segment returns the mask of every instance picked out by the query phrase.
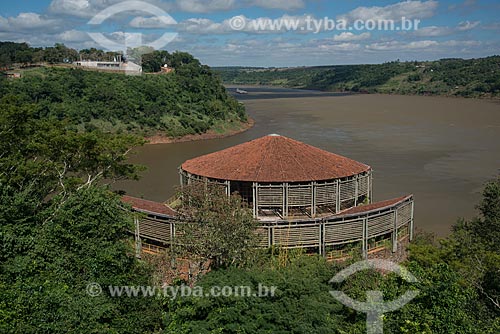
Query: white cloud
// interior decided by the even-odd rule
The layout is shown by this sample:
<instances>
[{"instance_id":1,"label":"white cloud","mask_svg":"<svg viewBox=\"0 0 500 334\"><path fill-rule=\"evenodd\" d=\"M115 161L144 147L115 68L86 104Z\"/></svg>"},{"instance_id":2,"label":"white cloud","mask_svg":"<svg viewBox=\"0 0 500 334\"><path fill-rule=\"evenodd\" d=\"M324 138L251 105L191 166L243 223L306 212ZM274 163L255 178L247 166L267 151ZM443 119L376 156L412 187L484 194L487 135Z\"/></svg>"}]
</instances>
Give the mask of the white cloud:
<instances>
[{"instance_id":1,"label":"white cloud","mask_svg":"<svg viewBox=\"0 0 500 334\"><path fill-rule=\"evenodd\" d=\"M477 0L466 0L461 3L457 3L449 5L448 8L450 10L459 10L463 12L465 12L473 10L477 8L478 7Z\"/></svg>"},{"instance_id":2,"label":"white cloud","mask_svg":"<svg viewBox=\"0 0 500 334\"><path fill-rule=\"evenodd\" d=\"M5 18L0 15L0 31L4 32L11 31L21 32L24 31L30 31L44 28L48 30L56 30L59 28L57 26L61 23L60 20L47 18L36 13L21 13L16 17L11 17Z\"/></svg>"},{"instance_id":3,"label":"white cloud","mask_svg":"<svg viewBox=\"0 0 500 334\"><path fill-rule=\"evenodd\" d=\"M359 7L344 15L339 16L341 19L345 19L349 21L360 20L377 20L382 19L400 21L402 17L409 19L420 19L432 17L434 15L438 5L438 1L430 0L428 1L406 1L393 4L382 7L378 6L366 7Z\"/></svg>"},{"instance_id":4,"label":"white cloud","mask_svg":"<svg viewBox=\"0 0 500 334\"><path fill-rule=\"evenodd\" d=\"M197 13L206 13L218 11L225 11L234 9L240 7L250 7L252 6L270 9L293 10L299 9L305 7L305 2L301 0L231 0L177 0L176 2L178 10L186 12Z\"/></svg>"},{"instance_id":5,"label":"white cloud","mask_svg":"<svg viewBox=\"0 0 500 334\"><path fill-rule=\"evenodd\" d=\"M213 21L209 19L201 18L191 18L184 21L180 22L177 26L178 31L191 34L220 34L227 33L231 31L230 27L225 25L224 23L218 23Z\"/></svg>"},{"instance_id":6,"label":"white cloud","mask_svg":"<svg viewBox=\"0 0 500 334\"><path fill-rule=\"evenodd\" d=\"M240 15L227 19L221 22L215 22L209 19L203 18L191 18L183 21L178 24L177 28L179 32L195 34L223 34L244 32L250 34L268 34L272 33L279 34L287 31L287 23L290 27L294 26L290 31L306 33L307 31L301 29L302 27L306 29L306 15L300 16L291 16L286 14L275 19L272 19L268 17L261 17L253 19ZM244 23L241 29L234 30L231 24L234 19L243 20Z\"/></svg>"},{"instance_id":7,"label":"white cloud","mask_svg":"<svg viewBox=\"0 0 500 334\"><path fill-rule=\"evenodd\" d=\"M456 27L442 26L429 26L421 28L412 32L411 31L411 35L419 37L435 37L451 35L457 33L468 31L473 29L480 25L480 21L475 21L471 22L469 21L465 21L459 23Z\"/></svg>"},{"instance_id":8,"label":"white cloud","mask_svg":"<svg viewBox=\"0 0 500 334\"><path fill-rule=\"evenodd\" d=\"M98 12L98 5L90 0L52 0L49 6L49 11L56 14L70 15L80 17L90 17Z\"/></svg>"},{"instance_id":9,"label":"white cloud","mask_svg":"<svg viewBox=\"0 0 500 334\"><path fill-rule=\"evenodd\" d=\"M56 36L57 37L57 41L68 42L77 42L90 41L90 37L87 32L75 30L69 30L61 33Z\"/></svg>"},{"instance_id":10,"label":"white cloud","mask_svg":"<svg viewBox=\"0 0 500 334\"><path fill-rule=\"evenodd\" d=\"M397 41L391 41L374 43L366 45L366 49L370 50L379 51L386 51L393 50L402 51L407 50L424 49L432 47L439 45L438 41L426 40L416 41L408 43Z\"/></svg>"},{"instance_id":11,"label":"white cloud","mask_svg":"<svg viewBox=\"0 0 500 334\"><path fill-rule=\"evenodd\" d=\"M494 23L485 24L487 25L482 25L483 30L484 29L491 30L500 30L500 22L492 22Z\"/></svg>"},{"instance_id":12,"label":"white cloud","mask_svg":"<svg viewBox=\"0 0 500 334\"><path fill-rule=\"evenodd\" d=\"M406 52L413 52L420 55L424 52L431 54L432 53L447 57L454 56L458 53L470 53L478 51L478 47L483 45L482 41L468 40L451 40L439 42L431 40L427 40L408 42L396 41L391 41L374 43L364 46L367 50L380 52L387 51L396 51L402 54ZM492 46L488 46L489 49Z\"/></svg>"},{"instance_id":13,"label":"white cloud","mask_svg":"<svg viewBox=\"0 0 500 334\"><path fill-rule=\"evenodd\" d=\"M333 40L336 41L352 41L365 40L370 38L371 34L368 32L362 33L357 35L352 33L353 32L343 32L341 33L333 36Z\"/></svg>"},{"instance_id":14,"label":"white cloud","mask_svg":"<svg viewBox=\"0 0 500 334\"><path fill-rule=\"evenodd\" d=\"M131 27L138 28L164 28L177 23L172 17L168 16L159 16L147 17L139 16L132 19L129 24Z\"/></svg>"},{"instance_id":15,"label":"white cloud","mask_svg":"<svg viewBox=\"0 0 500 334\"><path fill-rule=\"evenodd\" d=\"M49 12L55 14L73 16L83 18L91 18L101 11L113 5L124 2L126 0L52 0L49 6ZM138 0L140 1L149 3L163 10L168 11L174 9L174 5L169 2L162 2L162 0ZM137 12L136 6L131 6L135 8L130 10L131 11Z\"/></svg>"},{"instance_id":16,"label":"white cloud","mask_svg":"<svg viewBox=\"0 0 500 334\"><path fill-rule=\"evenodd\" d=\"M196 13L205 13L217 11L224 11L229 10L234 8L236 4L235 0L177 0L177 5L179 10L187 12Z\"/></svg>"},{"instance_id":17,"label":"white cloud","mask_svg":"<svg viewBox=\"0 0 500 334\"><path fill-rule=\"evenodd\" d=\"M483 44L481 41L469 40L463 40L465 41L457 40L449 40L441 43L440 44L445 46L454 47L459 47L464 48L471 47L475 47L479 46Z\"/></svg>"},{"instance_id":18,"label":"white cloud","mask_svg":"<svg viewBox=\"0 0 500 334\"><path fill-rule=\"evenodd\" d=\"M325 51L341 51L345 52L358 50L361 49L361 45L356 43L341 43L339 44L322 44L318 45L318 49Z\"/></svg>"},{"instance_id":19,"label":"white cloud","mask_svg":"<svg viewBox=\"0 0 500 334\"><path fill-rule=\"evenodd\" d=\"M293 10L302 8L306 5L305 4L303 0L254 0L250 2L251 5L266 8L272 9Z\"/></svg>"},{"instance_id":20,"label":"white cloud","mask_svg":"<svg viewBox=\"0 0 500 334\"><path fill-rule=\"evenodd\" d=\"M445 26L428 26L419 29L411 33L412 35L420 37L431 37L444 36L452 34L455 30L453 28Z\"/></svg>"},{"instance_id":21,"label":"white cloud","mask_svg":"<svg viewBox=\"0 0 500 334\"><path fill-rule=\"evenodd\" d=\"M457 30L462 31L466 31L474 29L476 27L480 24L480 21L472 21L474 22L467 21L463 21L465 22L460 22L458 26L457 25Z\"/></svg>"}]
</instances>

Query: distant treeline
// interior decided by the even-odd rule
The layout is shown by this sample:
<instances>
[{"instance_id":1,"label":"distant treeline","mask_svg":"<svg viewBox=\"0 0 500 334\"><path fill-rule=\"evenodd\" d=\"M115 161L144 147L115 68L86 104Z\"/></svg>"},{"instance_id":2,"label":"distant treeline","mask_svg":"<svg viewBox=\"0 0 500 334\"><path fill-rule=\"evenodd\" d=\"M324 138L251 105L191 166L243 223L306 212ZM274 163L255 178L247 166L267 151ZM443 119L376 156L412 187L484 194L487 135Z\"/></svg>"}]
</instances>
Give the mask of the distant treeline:
<instances>
[{"instance_id":1,"label":"distant treeline","mask_svg":"<svg viewBox=\"0 0 500 334\"><path fill-rule=\"evenodd\" d=\"M126 132L147 135L160 133L172 136L178 136L205 132L209 129L223 127L229 124L237 125L242 121L246 121L245 109L235 99L228 95L219 78L208 67L203 65L189 54L181 52L177 52L171 55L175 71L167 75L153 75L129 76L122 74L107 73L54 67L46 67L24 70L20 79L0 78L0 101L16 101L16 105L28 105L36 117L43 119L51 118L65 121L70 128L85 130L99 129L108 132Z\"/></svg>"},{"instance_id":2,"label":"distant treeline","mask_svg":"<svg viewBox=\"0 0 500 334\"><path fill-rule=\"evenodd\" d=\"M101 61L126 60L127 55L133 61L141 64L144 72L160 72L162 66L166 64L171 67L177 67L181 64L191 61L192 56L190 54L179 52L170 53L166 51L159 51L149 47L140 47L132 49L128 49L126 56L120 51L105 51L95 48L91 48L78 50L68 47L61 43L57 43L52 47L32 47L26 43L6 42L0 42L0 70L14 66L27 66L35 64L46 63L50 64L71 63L80 59L94 61Z\"/></svg>"},{"instance_id":3,"label":"distant treeline","mask_svg":"<svg viewBox=\"0 0 500 334\"><path fill-rule=\"evenodd\" d=\"M72 62L80 59L80 57L87 60L112 60L121 52L107 52L95 48L85 49L78 51L74 49L66 47L65 44L57 43L52 47L31 47L26 43L4 42L0 42L0 67L9 67L15 64L23 66L45 62L51 64Z\"/></svg>"},{"instance_id":4,"label":"distant treeline","mask_svg":"<svg viewBox=\"0 0 500 334\"><path fill-rule=\"evenodd\" d=\"M469 59L443 59L435 61L421 62L402 62L398 61L375 65L348 65L313 67L287 68L274 68L270 69L238 67L215 68L226 84L245 84L274 85L288 87L331 91L431 95L438 95L472 97L500 97L500 56L492 56L487 58Z\"/></svg>"}]
</instances>

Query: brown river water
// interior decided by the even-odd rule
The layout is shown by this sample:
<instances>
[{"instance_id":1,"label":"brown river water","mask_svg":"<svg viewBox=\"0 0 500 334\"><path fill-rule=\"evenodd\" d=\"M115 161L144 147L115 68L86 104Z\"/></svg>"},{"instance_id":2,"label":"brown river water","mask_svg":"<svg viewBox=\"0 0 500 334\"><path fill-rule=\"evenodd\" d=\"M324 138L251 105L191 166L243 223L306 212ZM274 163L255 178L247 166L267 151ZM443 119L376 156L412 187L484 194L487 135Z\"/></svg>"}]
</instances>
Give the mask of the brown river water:
<instances>
[{"instance_id":1,"label":"brown river water","mask_svg":"<svg viewBox=\"0 0 500 334\"><path fill-rule=\"evenodd\" d=\"M459 217L470 218L477 213L475 207L479 200L483 184L498 175L500 168L500 101L433 97L374 95L348 95L263 87L248 87L249 94L236 96L245 104L248 113L255 121L255 126L246 132L228 138L170 144L147 145L138 149L130 161L148 166L140 181L119 182L114 188L125 190L131 195L162 202L174 194L174 188L179 182L177 167L187 159L222 149L272 133L280 134L359 161L369 165L374 169L374 200L378 201L412 193L415 197L415 223L417 228L444 236Z\"/></svg>"}]
</instances>

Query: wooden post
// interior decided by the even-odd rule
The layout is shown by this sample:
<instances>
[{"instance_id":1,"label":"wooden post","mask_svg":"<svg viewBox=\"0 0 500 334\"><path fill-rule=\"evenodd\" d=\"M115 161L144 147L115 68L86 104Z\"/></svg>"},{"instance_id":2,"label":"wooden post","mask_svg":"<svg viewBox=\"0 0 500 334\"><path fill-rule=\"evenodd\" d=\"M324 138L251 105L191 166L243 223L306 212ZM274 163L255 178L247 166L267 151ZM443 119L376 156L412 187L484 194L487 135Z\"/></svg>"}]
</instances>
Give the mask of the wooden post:
<instances>
[{"instance_id":1,"label":"wooden post","mask_svg":"<svg viewBox=\"0 0 500 334\"><path fill-rule=\"evenodd\" d=\"M180 167L179 169L180 183L181 189L184 186L183 173L182 169Z\"/></svg>"},{"instance_id":2,"label":"wooden post","mask_svg":"<svg viewBox=\"0 0 500 334\"><path fill-rule=\"evenodd\" d=\"M369 199L370 199L369 201L370 205L373 201L373 170L370 170L370 174L369 178L370 182L369 193Z\"/></svg>"},{"instance_id":3,"label":"wooden post","mask_svg":"<svg viewBox=\"0 0 500 334\"><path fill-rule=\"evenodd\" d=\"M311 216L313 219L316 215L316 197L315 192L316 186L316 182L312 182L311 185Z\"/></svg>"},{"instance_id":4,"label":"wooden post","mask_svg":"<svg viewBox=\"0 0 500 334\"><path fill-rule=\"evenodd\" d=\"M371 204L371 196L370 192L371 182L371 171L369 172L368 173L366 177L367 179L367 196L368 204Z\"/></svg>"},{"instance_id":5,"label":"wooden post","mask_svg":"<svg viewBox=\"0 0 500 334\"><path fill-rule=\"evenodd\" d=\"M338 178L336 181L336 212L337 214L340 210L340 181Z\"/></svg>"},{"instance_id":6,"label":"wooden post","mask_svg":"<svg viewBox=\"0 0 500 334\"><path fill-rule=\"evenodd\" d=\"M287 197L288 183L283 183L282 186L283 190L282 188L282 210L283 218L289 217L288 216L288 210Z\"/></svg>"},{"instance_id":7,"label":"wooden post","mask_svg":"<svg viewBox=\"0 0 500 334\"><path fill-rule=\"evenodd\" d=\"M397 252L398 240L398 211L397 208L394 212L394 223L392 237L392 251L393 253Z\"/></svg>"},{"instance_id":8,"label":"wooden post","mask_svg":"<svg viewBox=\"0 0 500 334\"><path fill-rule=\"evenodd\" d=\"M170 227L170 231L171 243L169 253L171 257L171 267L174 268L176 267L176 253L175 236L176 230L175 223L176 222L172 221Z\"/></svg>"},{"instance_id":9,"label":"wooden post","mask_svg":"<svg viewBox=\"0 0 500 334\"><path fill-rule=\"evenodd\" d=\"M226 182L225 180L226 193L228 197L231 195L230 186L230 182L228 179Z\"/></svg>"},{"instance_id":10,"label":"wooden post","mask_svg":"<svg viewBox=\"0 0 500 334\"><path fill-rule=\"evenodd\" d=\"M252 185L253 197L253 214L254 218L258 218L258 200L257 196L258 192L258 184L255 182L254 181Z\"/></svg>"},{"instance_id":11,"label":"wooden post","mask_svg":"<svg viewBox=\"0 0 500 334\"><path fill-rule=\"evenodd\" d=\"M325 256L323 246L324 248L323 235L323 225L321 220L319 223L319 233L318 238L319 255Z\"/></svg>"},{"instance_id":12,"label":"wooden post","mask_svg":"<svg viewBox=\"0 0 500 334\"><path fill-rule=\"evenodd\" d=\"M410 225L409 228L409 240L411 241L413 240L414 232L414 203L412 198L411 207Z\"/></svg>"},{"instance_id":13,"label":"wooden post","mask_svg":"<svg viewBox=\"0 0 500 334\"><path fill-rule=\"evenodd\" d=\"M170 246L173 247L174 240L174 236L175 232L174 229L175 227L173 222L169 222L170 232Z\"/></svg>"},{"instance_id":14,"label":"wooden post","mask_svg":"<svg viewBox=\"0 0 500 334\"><path fill-rule=\"evenodd\" d=\"M276 244L275 241L274 226L271 226L269 230L270 234L270 240L271 246L274 246Z\"/></svg>"},{"instance_id":15,"label":"wooden post","mask_svg":"<svg viewBox=\"0 0 500 334\"><path fill-rule=\"evenodd\" d=\"M135 233L135 242L136 258L141 258L142 245L140 235L140 227L139 218L135 215L134 214Z\"/></svg>"},{"instance_id":16,"label":"wooden post","mask_svg":"<svg viewBox=\"0 0 500 334\"><path fill-rule=\"evenodd\" d=\"M368 255L368 218L364 218L362 222L363 225L362 230L362 255L363 259L367 259Z\"/></svg>"},{"instance_id":17,"label":"wooden post","mask_svg":"<svg viewBox=\"0 0 500 334\"><path fill-rule=\"evenodd\" d=\"M355 193L354 206L357 206L358 202L359 185L358 184L358 175L356 175L354 180L355 184Z\"/></svg>"}]
</instances>

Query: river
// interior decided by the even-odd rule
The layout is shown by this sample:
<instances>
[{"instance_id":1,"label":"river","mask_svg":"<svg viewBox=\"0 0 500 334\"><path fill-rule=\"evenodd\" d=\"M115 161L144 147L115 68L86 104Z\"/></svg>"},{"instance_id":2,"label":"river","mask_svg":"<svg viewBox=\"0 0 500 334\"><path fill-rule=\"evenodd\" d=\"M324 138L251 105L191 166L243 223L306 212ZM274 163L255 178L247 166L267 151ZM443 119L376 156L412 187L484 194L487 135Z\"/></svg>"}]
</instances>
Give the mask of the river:
<instances>
[{"instance_id":1,"label":"river","mask_svg":"<svg viewBox=\"0 0 500 334\"><path fill-rule=\"evenodd\" d=\"M437 97L370 95L350 95L265 87L246 87L250 94L235 96L245 104L248 113L255 121L255 126L246 132L228 138L171 144L147 145L141 148L131 157L131 161L149 167L140 180L121 182L116 186L132 195L162 202L174 194L174 188L179 182L177 168L183 161L204 154L219 150L272 133L280 134L359 161L372 166L374 173L374 200L378 201L411 193L415 195L415 223L417 228L445 236L459 217L471 218L476 214L475 205L479 202L483 183L499 174L500 166L500 102L496 101Z\"/></svg>"}]
</instances>

